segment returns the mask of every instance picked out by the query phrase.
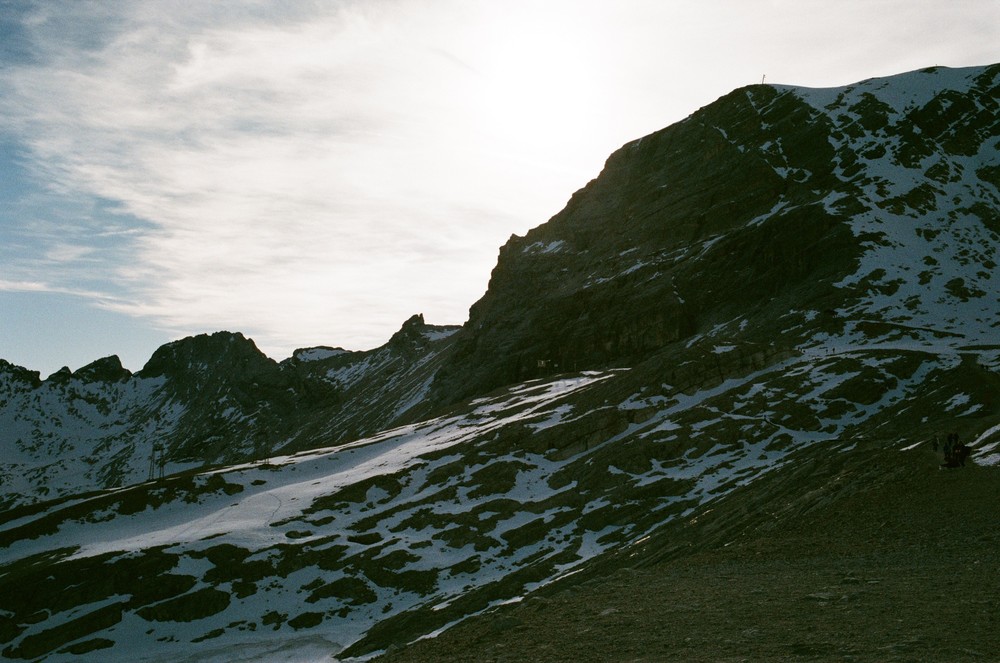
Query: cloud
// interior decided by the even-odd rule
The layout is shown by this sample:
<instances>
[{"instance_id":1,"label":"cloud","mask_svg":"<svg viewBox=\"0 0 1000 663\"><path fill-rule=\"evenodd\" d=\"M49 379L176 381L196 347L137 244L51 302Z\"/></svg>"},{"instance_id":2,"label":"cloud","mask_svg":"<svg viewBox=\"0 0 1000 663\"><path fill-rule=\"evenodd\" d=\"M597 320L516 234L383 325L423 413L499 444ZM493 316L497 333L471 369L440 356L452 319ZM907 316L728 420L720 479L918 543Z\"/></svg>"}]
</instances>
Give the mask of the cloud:
<instances>
[{"instance_id":1,"label":"cloud","mask_svg":"<svg viewBox=\"0 0 1000 663\"><path fill-rule=\"evenodd\" d=\"M41 282L25 281L16 281L0 279L0 291L9 292L51 292L51 287Z\"/></svg>"},{"instance_id":2,"label":"cloud","mask_svg":"<svg viewBox=\"0 0 1000 663\"><path fill-rule=\"evenodd\" d=\"M216 21L217 15L166 17L169 6L143 5L132 12L101 23L117 26L97 40L88 39L86 53L65 46L66 16L51 34L40 28L41 64L21 67L4 81L14 92L6 106L32 150L36 176L61 193L80 191L119 202L127 215L152 222L154 228L131 238L132 261L114 268L114 278L133 295L115 304L121 311L150 316L171 329L188 330L217 326L258 329L263 336L290 337L289 320L304 337L342 334L352 338L331 340L371 344L388 333L384 318L391 315L394 327L425 302L442 306L438 313L454 323L484 286L488 265L477 266L475 287L446 298L438 294L456 278L443 268L419 275L404 268L437 244L432 237L443 235L442 247L463 239L446 257L494 250L502 231L466 232L468 225L497 220L495 212L460 218L449 216L457 205L474 211L476 191L457 169L444 187L436 164L420 164L426 155L441 150L427 124L446 109L432 85L414 81L428 75L419 68L434 60L408 35L403 20L372 16L350 5L303 21L266 15ZM43 252L46 260L70 263L91 253L86 246L52 242ZM350 318L365 319L373 307L392 310L354 332ZM82 32L96 17L82 17Z\"/></svg>"},{"instance_id":3,"label":"cloud","mask_svg":"<svg viewBox=\"0 0 1000 663\"><path fill-rule=\"evenodd\" d=\"M110 309L116 305L116 300L103 292L81 288L71 288L44 282L0 279L0 292L15 293L27 293L68 295L97 302Z\"/></svg>"}]
</instances>

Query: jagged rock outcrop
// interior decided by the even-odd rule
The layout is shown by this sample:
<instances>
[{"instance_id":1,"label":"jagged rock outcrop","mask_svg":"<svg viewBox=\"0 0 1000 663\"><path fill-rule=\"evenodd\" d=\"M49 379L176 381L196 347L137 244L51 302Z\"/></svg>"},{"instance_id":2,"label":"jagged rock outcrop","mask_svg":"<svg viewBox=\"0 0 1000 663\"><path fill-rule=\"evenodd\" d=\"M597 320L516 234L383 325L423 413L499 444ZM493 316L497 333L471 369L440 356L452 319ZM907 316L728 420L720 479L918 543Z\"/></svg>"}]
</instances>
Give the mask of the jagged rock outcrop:
<instances>
[{"instance_id":1,"label":"jagged rock outcrop","mask_svg":"<svg viewBox=\"0 0 1000 663\"><path fill-rule=\"evenodd\" d=\"M114 355L99 359L81 368L72 375L86 382L119 382L127 380L132 376L131 372L123 367L119 357Z\"/></svg>"},{"instance_id":2,"label":"jagged rock outcrop","mask_svg":"<svg viewBox=\"0 0 1000 663\"><path fill-rule=\"evenodd\" d=\"M212 372L212 368L224 365L229 373L237 380L278 373L278 364L259 351L253 341L240 334L222 331L211 334L202 334L172 342L158 348L140 372L143 377L152 378L163 376L174 378L185 377L196 379Z\"/></svg>"},{"instance_id":3,"label":"jagged rock outcrop","mask_svg":"<svg viewBox=\"0 0 1000 663\"><path fill-rule=\"evenodd\" d=\"M30 387L37 387L41 382L39 371L33 371L16 365L0 358L0 387L7 388L24 385Z\"/></svg>"}]
</instances>

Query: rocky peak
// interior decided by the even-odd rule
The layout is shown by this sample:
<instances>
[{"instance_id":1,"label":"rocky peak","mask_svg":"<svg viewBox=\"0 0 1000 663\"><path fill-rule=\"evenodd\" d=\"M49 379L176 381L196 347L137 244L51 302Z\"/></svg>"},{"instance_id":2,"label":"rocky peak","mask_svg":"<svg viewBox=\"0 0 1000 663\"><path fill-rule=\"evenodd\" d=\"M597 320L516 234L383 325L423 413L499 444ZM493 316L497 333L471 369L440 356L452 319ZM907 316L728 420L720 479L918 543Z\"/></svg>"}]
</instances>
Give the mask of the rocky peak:
<instances>
[{"instance_id":1,"label":"rocky peak","mask_svg":"<svg viewBox=\"0 0 1000 663\"><path fill-rule=\"evenodd\" d=\"M425 323L423 314L416 314L409 318L396 333L392 336L387 344L388 348L406 353L423 351L430 343L449 337L461 328L456 326L445 326L429 325Z\"/></svg>"},{"instance_id":2,"label":"rocky peak","mask_svg":"<svg viewBox=\"0 0 1000 663\"><path fill-rule=\"evenodd\" d=\"M62 367L47 377L45 381L52 384L64 384L70 381L73 376L71 369L67 366Z\"/></svg>"},{"instance_id":3,"label":"rocky peak","mask_svg":"<svg viewBox=\"0 0 1000 663\"><path fill-rule=\"evenodd\" d=\"M310 362L320 361L349 354L350 352L339 347L323 346L316 346L307 348L298 348L293 352L291 357L281 363L300 364Z\"/></svg>"},{"instance_id":4,"label":"rocky peak","mask_svg":"<svg viewBox=\"0 0 1000 663\"><path fill-rule=\"evenodd\" d=\"M389 345L393 347L401 347L421 342L423 338L422 331L426 326L423 314L415 314L405 321L401 327L389 340Z\"/></svg>"},{"instance_id":5,"label":"rocky peak","mask_svg":"<svg viewBox=\"0 0 1000 663\"><path fill-rule=\"evenodd\" d=\"M3 359L0 359L0 378L8 381L12 381L35 387L41 384L40 375L39 371L32 371L17 365L11 363Z\"/></svg>"},{"instance_id":6,"label":"rocky peak","mask_svg":"<svg viewBox=\"0 0 1000 663\"><path fill-rule=\"evenodd\" d=\"M266 370L276 368L277 364L261 352L251 339L246 338L243 334L222 331L216 333L193 336L166 344L157 349L139 374L144 377L157 377L163 375L177 376L200 371L214 366L225 365L227 370L238 374Z\"/></svg>"},{"instance_id":7,"label":"rocky peak","mask_svg":"<svg viewBox=\"0 0 1000 663\"><path fill-rule=\"evenodd\" d=\"M963 317L985 330L989 311L983 295L998 288L994 275L1000 164L994 139L1000 129L996 81L1000 66L962 70L929 70L827 91L756 85L736 90L676 124L629 143L611 155L600 175L575 194L561 212L523 237L512 237L502 249L486 294L470 308L469 323L456 342L456 352L435 387L442 398L464 395L539 375L553 367L576 369L631 365L697 335L726 335L730 340L795 347L816 332L843 333L842 325L818 312L866 309L904 325L917 314L928 328L941 317L938 304L951 306L956 328ZM968 268L959 275L941 265L941 256Z\"/></svg>"},{"instance_id":8,"label":"rocky peak","mask_svg":"<svg viewBox=\"0 0 1000 663\"><path fill-rule=\"evenodd\" d=\"M73 376L79 379L89 382L119 382L127 380L131 377L132 373L122 366L120 359L117 355L112 355L94 361L76 371Z\"/></svg>"}]
</instances>

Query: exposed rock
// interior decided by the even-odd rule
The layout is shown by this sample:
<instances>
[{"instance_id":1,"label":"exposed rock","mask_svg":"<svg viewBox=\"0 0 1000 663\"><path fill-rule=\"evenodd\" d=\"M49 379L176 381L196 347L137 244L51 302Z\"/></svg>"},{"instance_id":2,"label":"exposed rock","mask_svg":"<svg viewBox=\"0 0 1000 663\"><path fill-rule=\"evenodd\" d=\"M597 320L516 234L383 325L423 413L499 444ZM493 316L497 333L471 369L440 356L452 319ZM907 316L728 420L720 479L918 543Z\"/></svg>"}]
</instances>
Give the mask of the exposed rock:
<instances>
[{"instance_id":1,"label":"exposed rock","mask_svg":"<svg viewBox=\"0 0 1000 663\"><path fill-rule=\"evenodd\" d=\"M116 354L95 361L79 369L73 373L73 377L90 382L119 382L127 380L131 377L132 373L123 367L119 358Z\"/></svg>"}]
</instances>

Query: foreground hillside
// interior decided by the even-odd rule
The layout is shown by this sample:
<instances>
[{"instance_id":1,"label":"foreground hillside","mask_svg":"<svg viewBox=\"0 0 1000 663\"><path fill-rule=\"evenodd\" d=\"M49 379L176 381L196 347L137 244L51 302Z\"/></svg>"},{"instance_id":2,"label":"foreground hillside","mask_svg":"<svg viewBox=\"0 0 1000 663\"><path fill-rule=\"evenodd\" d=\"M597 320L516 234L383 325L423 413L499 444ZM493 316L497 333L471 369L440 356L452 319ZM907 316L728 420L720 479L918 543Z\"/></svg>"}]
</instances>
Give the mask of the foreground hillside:
<instances>
[{"instance_id":1,"label":"foreground hillside","mask_svg":"<svg viewBox=\"0 0 1000 663\"><path fill-rule=\"evenodd\" d=\"M0 513L0 641L4 657L58 661L97 656L103 661L173 661L243 651L242 658L320 644L329 654L364 656L404 645L490 608L622 566L684 552L684 532L696 531L718 546L767 526L771 514L782 527L800 527L794 516L821 507L852 521L844 500L909 462L902 446L926 445L929 435L957 430L975 449L979 462L996 463L1000 446L996 369L948 355L856 348L836 354L799 354L725 377L710 375L697 387L634 390L650 383L650 368L577 374L522 384L473 401L453 412L350 444L58 500ZM889 459L876 472L860 461L876 431ZM927 528L924 540L902 530L900 542L935 541L938 530ZM925 485L939 475L936 458L925 461ZM977 476L971 466L939 476Z\"/></svg>"},{"instance_id":2,"label":"foreground hillside","mask_svg":"<svg viewBox=\"0 0 1000 663\"><path fill-rule=\"evenodd\" d=\"M381 663L424 663L450 661L772 661L801 660L904 661L990 661L1000 649L1000 599L1000 535L995 514L1000 495L1000 468L969 466L960 470L941 470L929 445L908 452L870 443L806 459L788 466L667 528L640 545L515 605L499 608L430 639L376 659Z\"/></svg>"}]
</instances>

